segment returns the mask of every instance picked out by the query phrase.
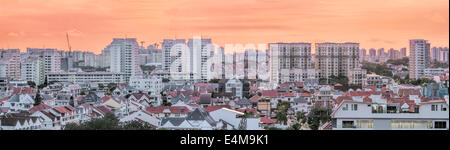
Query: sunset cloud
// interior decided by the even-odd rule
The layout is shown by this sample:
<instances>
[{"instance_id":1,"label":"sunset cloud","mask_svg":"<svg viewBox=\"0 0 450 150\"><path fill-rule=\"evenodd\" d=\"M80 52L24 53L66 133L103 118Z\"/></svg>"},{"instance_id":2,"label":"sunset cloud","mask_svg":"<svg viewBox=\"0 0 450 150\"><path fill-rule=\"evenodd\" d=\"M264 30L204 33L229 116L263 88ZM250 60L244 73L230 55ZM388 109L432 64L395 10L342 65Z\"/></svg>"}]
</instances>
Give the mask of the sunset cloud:
<instances>
[{"instance_id":1,"label":"sunset cloud","mask_svg":"<svg viewBox=\"0 0 450 150\"><path fill-rule=\"evenodd\" d=\"M151 43L160 42L164 38L190 38L195 35L200 35L212 38L214 42L221 45L229 43L264 43L284 41L289 42L305 42L328 41L334 42L349 41L360 42L362 48L399 48L408 46L408 40L414 38L421 38L429 40L432 46L448 46L449 40L449 0L416 1L406 0L387 0L371 1L349 0L256 0L114 0L8 0L1 3L0 12L0 47L6 45L19 48L47 46L67 50L65 34L69 32L72 48L91 51L98 53L115 37L136 37L140 41Z\"/></svg>"}]
</instances>

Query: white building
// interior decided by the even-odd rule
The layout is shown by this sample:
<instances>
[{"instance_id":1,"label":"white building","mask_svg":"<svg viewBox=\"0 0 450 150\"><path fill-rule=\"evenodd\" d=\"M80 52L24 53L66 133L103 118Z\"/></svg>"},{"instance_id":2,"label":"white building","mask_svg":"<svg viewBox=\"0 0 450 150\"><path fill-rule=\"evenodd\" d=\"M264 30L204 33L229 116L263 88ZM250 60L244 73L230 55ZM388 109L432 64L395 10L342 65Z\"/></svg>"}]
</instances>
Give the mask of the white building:
<instances>
[{"instance_id":1,"label":"white building","mask_svg":"<svg viewBox=\"0 0 450 150\"><path fill-rule=\"evenodd\" d=\"M3 50L5 49L0 49L0 77L9 77L15 80L19 80L21 79L20 62L21 60L20 53L19 49L11 49Z\"/></svg>"},{"instance_id":2,"label":"white building","mask_svg":"<svg viewBox=\"0 0 450 150\"><path fill-rule=\"evenodd\" d=\"M447 72L448 74L449 70L448 68L426 68L422 71L424 71L424 74L422 75L427 76L440 76L444 75L445 76Z\"/></svg>"},{"instance_id":3,"label":"white building","mask_svg":"<svg viewBox=\"0 0 450 150\"><path fill-rule=\"evenodd\" d=\"M318 61L317 62L318 72L320 78L327 78L332 75L337 76L341 75L348 77L350 71L358 67L359 63L359 43L316 43L316 52Z\"/></svg>"},{"instance_id":4,"label":"white building","mask_svg":"<svg viewBox=\"0 0 450 150\"><path fill-rule=\"evenodd\" d=\"M55 72L60 72L61 70L61 54L58 50L54 49L47 49L31 48L27 48L27 54L30 56L38 56L36 57L43 56L44 58L44 73Z\"/></svg>"},{"instance_id":5,"label":"white building","mask_svg":"<svg viewBox=\"0 0 450 150\"><path fill-rule=\"evenodd\" d=\"M194 37L196 38L189 39L187 44L190 50L190 71L193 76L193 79L198 80L204 81L208 81L211 79L210 75L211 61L209 61L210 58L214 56L214 47L212 43L211 39L203 39L199 37Z\"/></svg>"},{"instance_id":6,"label":"white building","mask_svg":"<svg viewBox=\"0 0 450 150\"><path fill-rule=\"evenodd\" d=\"M237 97L242 98L243 94L243 85L241 81L235 76L236 77L232 77L234 78L228 80L225 85L225 92L230 93L232 93L232 95Z\"/></svg>"},{"instance_id":7,"label":"white building","mask_svg":"<svg viewBox=\"0 0 450 150\"><path fill-rule=\"evenodd\" d=\"M135 76L131 77L129 82L130 86L138 90L158 94L160 93L163 87L162 78L160 78L156 76L145 76L147 77L139 76Z\"/></svg>"},{"instance_id":8,"label":"white building","mask_svg":"<svg viewBox=\"0 0 450 150\"><path fill-rule=\"evenodd\" d=\"M37 85L43 84L45 80L44 63L44 57L39 57L30 57L23 59L22 63L21 64L21 75L22 80L28 81L32 81L33 82Z\"/></svg>"},{"instance_id":9,"label":"white building","mask_svg":"<svg viewBox=\"0 0 450 150\"><path fill-rule=\"evenodd\" d=\"M142 71L139 65L139 46L135 38L128 38L124 39L120 38L114 38L110 45L109 45L104 49L108 49L110 53L110 71L116 73L121 73L126 75L125 81L129 81L129 76L137 76L142 75Z\"/></svg>"},{"instance_id":10,"label":"white building","mask_svg":"<svg viewBox=\"0 0 450 150\"><path fill-rule=\"evenodd\" d=\"M349 84L354 85L358 85L365 86L367 76L365 75L367 75L367 71L365 69L357 68L355 69L351 69L349 72L348 78L349 80Z\"/></svg>"},{"instance_id":11,"label":"white building","mask_svg":"<svg viewBox=\"0 0 450 150\"><path fill-rule=\"evenodd\" d=\"M158 117L154 116L146 111L140 110L131 114L120 119L120 122L125 123L125 122L134 121L144 122L149 124L150 125L154 127L158 127L159 126L161 121Z\"/></svg>"},{"instance_id":12,"label":"white building","mask_svg":"<svg viewBox=\"0 0 450 150\"><path fill-rule=\"evenodd\" d=\"M35 102L33 98L28 94L15 94L8 99L8 100L3 102L2 107L9 107L10 110L14 112L24 111L28 111L31 107L32 108Z\"/></svg>"},{"instance_id":13,"label":"white building","mask_svg":"<svg viewBox=\"0 0 450 150\"><path fill-rule=\"evenodd\" d=\"M91 83L100 83L104 84L115 83L122 83L127 81L125 79L126 75L125 73L107 72L52 72L48 74L47 73L48 82L52 81L61 82L70 82L74 84Z\"/></svg>"},{"instance_id":14,"label":"white building","mask_svg":"<svg viewBox=\"0 0 450 150\"><path fill-rule=\"evenodd\" d=\"M269 69L270 75L270 82L273 84L288 82L292 82L303 81L309 77L314 76L315 72L307 71L312 68L313 70L311 60L311 43L269 43L270 59L270 65ZM307 75L309 74L314 74L314 75Z\"/></svg>"},{"instance_id":15,"label":"white building","mask_svg":"<svg viewBox=\"0 0 450 150\"><path fill-rule=\"evenodd\" d=\"M411 79L418 79L424 76L424 71L425 69L430 67L430 42L429 44L426 40L420 39L413 39L415 40L410 40L410 45L409 66L409 75Z\"/></svg>"},{"instance_id":16,"label":"white building","mask_svg":"<svg viewBox=\"0 0 450 150\"><path fill-rule=\"evenodd\" d=\"M417 102L387 103L386 101L376 102L368 102L349 100L344 100L331 115L333 119L333 129L336 130L448 130L449 128L448 122L449 122L448 104L442 100L437 101Z\"/></svg>"}]
</instances>

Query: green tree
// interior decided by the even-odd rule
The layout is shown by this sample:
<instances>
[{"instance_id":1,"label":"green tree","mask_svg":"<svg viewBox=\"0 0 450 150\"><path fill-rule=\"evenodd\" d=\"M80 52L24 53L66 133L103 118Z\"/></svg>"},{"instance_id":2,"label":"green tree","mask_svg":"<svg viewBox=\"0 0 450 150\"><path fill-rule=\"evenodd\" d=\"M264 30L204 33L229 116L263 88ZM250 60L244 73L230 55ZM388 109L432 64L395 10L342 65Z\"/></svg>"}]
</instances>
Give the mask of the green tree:
<instances>
[{"instance_id":1,"label":"green tree","mask_svg":"<svg viewBox=\"0 0 450 150\"><path fill-rule=\"evenodd\" d=\"M283 130L281 128L273 127L270 127L266 128L266 130Z\"/></svg>"},{"instance_id":2,"label":"green tree","mask_svg":"<svg viewBox=\"0 0 450 150\"><path fill-rule=\"evenodd\" d=\"M34 101L35 101L34 106L39 105L42 101L42 97L40 95L40 90L38 89L36 93Z\"/></svg>"},{"instance_id":3,"label":"green tree","mask_svg":"<svg viewBox=\"0 0 450 150\"><path fill-rule=\"evenodd\" d=\"M307 122L309 126L312 130L316 130L323 124L329 121L331 121L331 119L330 115L332 111L330 110L332 109L316 108L312 108L307 117Z\"/></svg>"},{"instance_id":4,"label":"green tree","mask_svg":"<svg viewBox=\"0 0 450 150\"><path fill-rule=\"evenodd\" d=\"M275 113L276 113L277 122L284 124L288 123L287 122L287 111L289 107L290 109L290 103L285 101L282 101L277 104L277 108Z\"/></svg>"},{"instance_id":5,"label":"green tree","mask_svg":"<svg viewBox=\"0 0 450 150\"><path fill-rule=\"evenodd\" d=\"M149 124L145 122L143 123L142 123L138 121L132 120L134 121L129 121L124 123L121 128L125 130L154 130L154 127L153 127Z\"/></svg>"},{"instance_id":6,"label":"green tree","mask_svg":"<svg viewBox=\"0 0 450 150\"><path fill-rule=\"evenodd\" d=\"M297 122L290 127L294 130L300 130L301 126L301 124Z\"/></svg>"},{"instance_id":7,"label":"green tree","mask_svg":"<svg viewBox=\"0 0 450 150\"><path fill-rule=\"evenodd\" d=\"M65 125L64 130L116 130L121 129L121 128L119 124L119 120L114 114L108 113L102 118L94 118L86 122L82 123L78 125L74 124L72 124L69 126Z\"/></svg>"},{"instance_id":8,"label":"green tree","mask_svg":"<svg viewBox=\"0 0 450 150\"><path fill-rule=\"evenodd\" d=\"M36 86L35 82L31 81L27 81L27 83L30 87L35 88Z\"/></svg>"},{"instance_id":9,"label":"green tree","mask_svg":"<svg viewBox=\"0 0 450 150\"><path fill-rule=\"evenodd\" d=\"M69 105L73 107L75 107L74 101L74 97L72 95L70 98Z\"/></svg>"}]
</instances>

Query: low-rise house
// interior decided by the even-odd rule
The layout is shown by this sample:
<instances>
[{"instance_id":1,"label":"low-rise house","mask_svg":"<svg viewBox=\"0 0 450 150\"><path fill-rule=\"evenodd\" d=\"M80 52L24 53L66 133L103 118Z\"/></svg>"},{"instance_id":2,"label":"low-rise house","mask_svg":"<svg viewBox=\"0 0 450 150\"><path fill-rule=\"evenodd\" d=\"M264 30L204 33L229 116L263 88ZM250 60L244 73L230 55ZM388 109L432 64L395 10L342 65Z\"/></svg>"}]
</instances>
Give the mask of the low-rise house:
<instances>
[{"instance_id":1,"label":"low-rise house","mask_svg":"<svg viewBox=\"0 0 450 150\"><path fill-rule=\"evenodd\" d=\"M392 130L390 129L399 130L448 130L449 128L448 122L449 122L448 104L443 100L433 100L421 99L421 101L411 100L408 98L401 98L381 99L375 100L376 96L372 98L366 98L362 100L343 100L330 116L333 118L332 125L332 129L337 130Z\"/></svg>"},{"instance_id":2,"label":"low-rise house","mask_svg":"<svg viewBox=\"0 0 450 150\"><path fill-rule=\"evenodd\" d=\"M183 106L159 106L157 107L148 107L147 106L146 111L152 114L157 117L161 118L165 117L178 118L183 118L187 116L187 115L190 111L187 107Z\"/></svg>"},{"instance_id":3,"label":"low-rise house","mask_svg":"<svg viewBox=\"0 0 450 150\"><path fill-rule=\"evenodd\" d=\"M89 121L92 117L93 109L92 105L85 103L83 104L82 104L76 107L78 112L78 117L80 121L80 122L84 122Z\"/></svg>"},{"instance_id":4,"label":"low-rise house","mask_svg":"<svg viewBox=\"0 0 450 150\"><path fill-rule=\"evenodd\" d=\"M244 97L245 98L242 98L236 101L236 104L237 108L251 108L252 106L252 104L250 100Z\"/></svg>"},{"instance_id":5,"label":"low-rise house","mask_svg":"<svg viewBox=\"0 0 450 150\"><path fill-rule=\"evenodd\" d=\"M120 122L136 121L143 122L147 123L156 128L157 127L160 125L161 120L157 117L143 110L139 110L131 114L120 119Z\"/></svg>"},{"instance_id":6,"label":"low-rise house","mask_svg":"<svg viewBox=\"0 0 450 150\"><path fill-rule=\"evenodd\" d=\"M128 100L135 101L143 105L148 106L160 106L162 102L158 96L154 95L151 96L145 93L132 93L128 99Z\"/></svg>"},{"instance_id":7,"label":"low-rise house","mask_svg":"<svg viewBox=\"0 0 450 150\"><path fill-rule=\"evenodd\" d=\"M295 99L291 102L291 107L295 113L300 112L309 112L309 108L310 106L307 99L305 98L307 97L299 97Z\"/></svg>"},{"instance_id":8,"label":"low-rise house","mask_svg":"<svg viewBox=\"0 0 450 150\"><path fill-rule=\"evenodd\" d=\"M237 78L235 75L233 78L228 80L225 85L225 92L229 93L233 93L231 94L236 97L242 98L243 94L243 83L238 79Z\"/></svg>"},{"instance_id":9,"label":"low-rise house","mask_svg":"<svg viewBox=\"0 0 450 150\"><path fill-rule=\"evenodd\" d=\"M44 110L40 110L32 113L31 116L36 117L38 117L42 119L42 124L41 126L43 130L61 130L61 122L58 117L57 117L48 111Z\"/></svg>"},{"instance_id":10,"label":"low-rise house","mask_svg":"<svg viewBox=\"0 0 450 150\"><path fill-rule=\"evenodd\" d=\"M69 105L73 99L74 98L70 95L66 94L58 94L56 97L55 101L55 105L53 106L59 107Z\"/></svg>"},{"instance_id":11,"label":"low-rise house","mask_svg":"<svg viewBox=\"0 0 450 150\"><path fill-rule=\"evenodd\" d=\"M231 129L235 130L245 128L244 130L260 130L262 129L259 123L260 122L260 118L246 118L244 122L242 117L244 114L243 112L235 110L225 107L221 107L220 109L210 110L208 111L207 107L205 110L209 112L210 115L213 119L218 121L221 120L225 121L231 127L227 129ZM241 124L241 123L246 122L245 126L240 128ZM215 106L210 106L213 107Z\"/></svg>"},{"instance_id":12,"label":"low-rise house","mask_svg":"<svg viewBox=\"0 0 450 150\"><path fill-rule=\"evenodd\" d=\"M2 107L7 107L13 112L27 111L31 108L32 108L35 102L33 98L28 94L14 94L14 95L8 98L8 100L3 102Z\"/></svg>"},{"instance_id":13,"label":"low-rise house","mask_svg":"<svg viewBox=\"0 0 450 150\"><path fill-rule=\"evenodd\" d=\"M213 119L209 114L209 113L202 108L198 108L193 111L188 113L187 117L181 118L177 118L167 117L162 119L161 122L161 128L164 128L178 130L209 130L218 129L217 124L218 122Z\"/></svg>"},{"instance_id":14,"label":"low-rise house","mask_svg":"<svg viewBox=\"0 0 450 150\"><path fill-rule=\"evenodd\" d=\"M211 94L209 93L203 93L205 94L200 94L200 99L198 104L202 106L201 107L205 108L209 106L211 106L212 102Z\"/></svg>"},{"instance_id":15,"label":"low-rise house","mask_svg":"<svg viewBox=\"0 0 450 150\"><path fill-rule=\"evenodd\" d=\"M102 103L100 97L95 94L96 93L91 92L85 96L81 98L81 100L79 104L87 103L90 104L95 104Z\"/></svg>"},{"instance_id":16,"label":"low-rise house","mask_svg":"<svg viewBox=\"0 0 450 150\"><path fill-rule=\"evenodd\" d=\"M0 128L3 130L40 130L42 125L42 119L38 117L28 116L21 116L23 115L18 116L11 114L8 115L0 117Z\"/></svg>"},{"instance_id":17,"label":"low-rise house","mask_svg":"<svg viewBox=\"0 0 450 150\"><path fill-rule=\"evenodd\" d=\"M263 128L272 127L277 123L277 120L276 119L272 119L265 117L261 117L260 120L260 124L262 125L259 125Z\"/></svg>"},{"instance_id":18,"label":"low-rise house","mask_svg":"<svg viewBox=\"0 0 450 150\"><path fill-rule=\"evenodd\" d=\"M69 106L59 106L61 107L56 107L49 110L49 112L56 116L61 122L61 124L62 130L66 124L69 123L78 123L79 121L78 115L76 111L73 107Z\"/></svg>"}]
</instances>

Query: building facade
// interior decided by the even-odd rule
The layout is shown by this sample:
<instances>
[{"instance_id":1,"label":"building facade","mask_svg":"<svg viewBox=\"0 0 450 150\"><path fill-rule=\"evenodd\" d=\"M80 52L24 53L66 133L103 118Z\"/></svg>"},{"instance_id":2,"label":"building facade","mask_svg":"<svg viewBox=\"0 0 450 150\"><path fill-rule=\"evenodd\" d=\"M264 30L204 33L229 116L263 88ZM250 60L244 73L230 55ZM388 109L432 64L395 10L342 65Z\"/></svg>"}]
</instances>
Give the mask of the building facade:
<instances>
[{"instance_id":1,"label":"building facade","mask_svg":"<svg viewBox=\"0 0 450 150\"><path fill-rule=\"evenodd\" d=\"M425 69L430 67L430 43L428 43L428 41L421 39L413 39L415 40L410 40L410 47L409 68L409 75L411 79L418 79L424 76L424 71Z\"/></svg>"}]
</instances>

